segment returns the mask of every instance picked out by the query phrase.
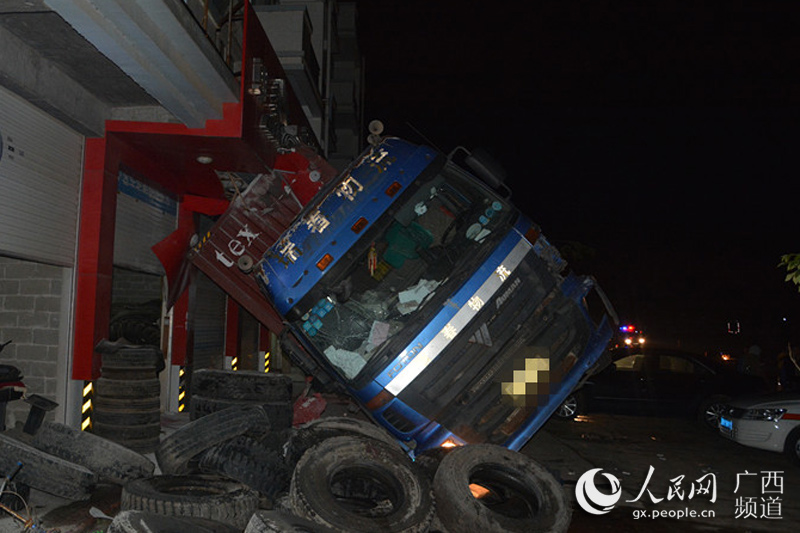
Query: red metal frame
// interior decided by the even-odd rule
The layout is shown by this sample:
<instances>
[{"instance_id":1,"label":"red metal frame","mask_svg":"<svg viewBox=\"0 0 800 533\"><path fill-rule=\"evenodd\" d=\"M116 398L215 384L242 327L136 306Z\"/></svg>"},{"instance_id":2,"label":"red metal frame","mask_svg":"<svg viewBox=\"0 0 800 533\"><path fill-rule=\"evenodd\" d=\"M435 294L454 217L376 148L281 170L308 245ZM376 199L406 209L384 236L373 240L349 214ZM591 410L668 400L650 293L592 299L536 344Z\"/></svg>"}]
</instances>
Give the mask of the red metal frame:
<instances>
[{"instance_id":1,"label":"red metal frame","mask_svg":"<svg viewBox=\"0 0 800 533\"><path fill-rule=\"evenodd\" d=\"M99 378L100 362L93 349L99 341L108 336L113 262L113 245L116 208L117 178L121 164L181 199L187 194L219 201L224 193L214 170L255 173L264 172L281 165L277 150L259 129L260 111L254 98L245 91L251 84L253 59L258 57L271 75L286 79L283 70L249 2L245 2L241 85L239 102L224 103L222 119L207 121L204 128L192 129L180 124L118 121L106 121L106 137L86 140L78 248L72 379L89 380ZM178 299L174 309L173 364L183 364L191 359L190 299L186 291ZM288 122L310 128L296 96L288 89ZM212 164L201 164L196 158L201 155L212 157ZM303 181L306 187L317 187L312 181Z\"/></svg>"}]
</instances>

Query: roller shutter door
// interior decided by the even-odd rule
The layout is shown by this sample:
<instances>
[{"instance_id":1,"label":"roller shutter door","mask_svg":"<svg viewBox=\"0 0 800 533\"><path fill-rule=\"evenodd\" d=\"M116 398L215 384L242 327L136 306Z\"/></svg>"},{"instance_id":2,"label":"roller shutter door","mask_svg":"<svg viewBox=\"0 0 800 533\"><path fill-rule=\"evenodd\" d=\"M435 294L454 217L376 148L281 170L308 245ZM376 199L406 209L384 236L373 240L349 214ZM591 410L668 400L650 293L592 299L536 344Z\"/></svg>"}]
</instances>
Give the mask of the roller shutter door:
<instances>
[{"instance_id":1,"label":"roller shutter door","mask_svg":"<svg viewBox=\"0 0 800 533\"><path fill-rule=\"evenodd\" d=\"M0 86L0 254L64 266L73 266L75 258L84 137L78 133L4 88Z\"/></svg>"}]
</instances>

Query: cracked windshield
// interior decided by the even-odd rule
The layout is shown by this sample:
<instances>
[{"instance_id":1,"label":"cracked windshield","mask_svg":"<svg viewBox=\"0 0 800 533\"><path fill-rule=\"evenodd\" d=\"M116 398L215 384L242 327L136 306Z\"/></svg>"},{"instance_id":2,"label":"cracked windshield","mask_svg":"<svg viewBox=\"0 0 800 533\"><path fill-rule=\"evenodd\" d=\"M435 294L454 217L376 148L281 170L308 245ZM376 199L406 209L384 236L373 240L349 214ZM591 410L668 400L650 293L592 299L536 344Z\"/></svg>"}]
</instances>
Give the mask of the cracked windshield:
<instances>
[{"instance_id":1,"label":"cracked windshield","mask_svg":"<svg viewBox=\"0 0 800 533\"><path fill-rule=\"evenodd\" d=\"M353 379L382 345L414 318L452 276L489 250L504 233L511 218L508 205L491 193L472 184L461 177L458 170L449 165L440 173L425 182L393 212L384 214L376 223L377 235L371 239L357 259L348 265L340 265L320 282L323 296L296 324L307 332L313 343L346 378Z\"/></svg>"}]
</instances>

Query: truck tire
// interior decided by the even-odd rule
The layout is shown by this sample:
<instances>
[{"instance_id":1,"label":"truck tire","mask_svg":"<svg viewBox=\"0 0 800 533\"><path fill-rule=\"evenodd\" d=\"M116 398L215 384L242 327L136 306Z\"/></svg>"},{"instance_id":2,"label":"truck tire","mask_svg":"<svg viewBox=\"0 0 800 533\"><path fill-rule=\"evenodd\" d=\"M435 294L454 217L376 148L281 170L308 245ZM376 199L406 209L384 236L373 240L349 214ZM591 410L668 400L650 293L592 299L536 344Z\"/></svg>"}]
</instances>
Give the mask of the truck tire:
<instances>
[{"instance_id":1,"label":"truck tire","mask_svg":"<svg viewBox=\"0 0 800 533\"><path fill-rule=\"evenodd\" d=\"M159 424L161 415L160 408L150 409L113 409L94 407L92 414L92 419L94 424L126 426L138 425Z\"/></svg>"},{"instance_id":2,"label":"truck tire","mask_svg":"<svg viewBox=\"0 0 800 533\"><path fill-rule=\"evenodd\" d=\"M213 446L258 428L264 430L269 428L269 421L265 413L260 407L247 406L235 406L208 415L188 423L165 437L155 451L156 458L162 472L169 474L178 474L187 473L190 461L204 451Z\"/></svg>"},{"instance_id":3,"label":"truck tire","mask_svg":"<svg viewBox=\"0 0 800 533\"><path fill-rule=\"evenodd\" d=\"M6 435L0 433L0 472L11 472L16 468L18 461L24 465L14 478L16 482L23 483L41 491L71 500L83 500L89 497L98 480L98 476L86 468L47 453Z\"/></svg>"},{"instance_id":4,"label":"truck tire","mask_svg":"<svg viewBox=\"0 0 800 533\"><path fill-rule=\"evenodd\" d=\"M191 531L193 533L240 533L241 529L225 524L209 520L194 518L169 516L143 511L127 510L120 512L116 515L106 531L110 533L140 533L144 532L155 533L174 533Z\"/></svg>"},{"instance_id":5,"label":"truck tire","mask_svg":"<svg viewBox=\"0 0 800 533\"><path fill-rule=\"evenodd\" d=\"M290 377L283 374L248 371L237 371L206 369L201 369L192 373L191 380L191 394L203 397L224 400L238 400L267 402L278 401L292 401L292 381Z\"/></svg>"},{"instance_id":6,"label":"truck tire","mask_svg":"<svg viewBox=\"0 0 800 533\"><path fill-rule=\"evenodd\" d=\"M32 445L39 450L84 467L96 474L100 480L121 485L131 480L153 475L155 467L152 461L140 454L107 439L57 423L45 422L33 438Z\"/></svg>"},{"instance_id":7,"label":"truck tire","mask_svg":"<svg viewBox=\"0 0 800 533\"><path fill-rule=\"evenodd\" d=\"M327 527L343 532L368 531L419 533L426 531L433 517L434 509L430 486L425 478L417 474L408 456L397 448L371 438L346 436L328 438L305 453L295 467L290 487L289 500L292 512Z\"/></svg>"},{"instance_id":8,"label":"truck tire","mask_svg":"<svg viewBox=\"0 0 800 533\"><path fill-rule=\"evenodd\" d=\"M449 531L480 531L484 533L531 532L566 532L570 522L571 512L564 491L552 475L536 462L521 454L496 445L476 444L456 448L442 459L434 479L434 493L437 504L437 515L443 526ZM487 494L480 498L474 497L470 486L478 485L488 490Z\"/></svg>"},{"instance_id":9,"label":"truck tire","mask_svg":"<svg viewBox=\"0 0 800 533\"><path fill-rule=\"evenodd\" d=\"M234 406L260 406L264 411L270 421L270 426L271 430L287 429L292 426L293 410L292 402L283 400L277 401L269 401L235 400L210 398L194 395L190 401L190 419L195 420L203 416Z\"/></svg>"},{"instance_id":10,"label":"truck tire","mask_svg":"<svg viewBox=\"0 0 800 533\"><path fill-rule=\"evenodd\" d=\"M289 487L290 473L279 452L268 448L260 442L250 437L244 436L240 436L210 448L201 454L199 461L199 467L201 472L221 475L238 481L261 493L271 501L275 501L278 496L287 492Z\"/></svg>"},{"instance_id":11,"label":"truck tire","mask_svg":"<svg viewBox=\"0 0 800 533\"><path fill-rule=\"evenodd\" d=\"M337 533L337 530L332 529L301 517L284 512L260 510L253 515L243 533Z\"/></svg>"},{"instance_id":12,"label":"truck tire","mask_svg":"<svg viewBox=\"0 0 800 533\"><path fill-rule=\"evenodd\" d=\"M285 458L288 465L294 467L306 451L312 447L329 438L340 436L354 436L358 435L375 439L399 450L401 449L397 441L385 430L370 422L348 417L327 417L317 419L307 423L293 431L285 447Z\"/></svg>"},{"instance_id":13,"label":"truck tire","mask_svg":"<svg viewBox=\"0 0 800 533\"><path fill-rule=\"evenodd\" d=\"M258 496L256 492L237 482L213 476L196 475L186 476L176 476L166 475L139 479L127 483L123 488L121 496L121 510L132 510L145 511L167 516L191 517L212 520L233 526L242 530L258 506Z\"/></svg>"}]
</instances>

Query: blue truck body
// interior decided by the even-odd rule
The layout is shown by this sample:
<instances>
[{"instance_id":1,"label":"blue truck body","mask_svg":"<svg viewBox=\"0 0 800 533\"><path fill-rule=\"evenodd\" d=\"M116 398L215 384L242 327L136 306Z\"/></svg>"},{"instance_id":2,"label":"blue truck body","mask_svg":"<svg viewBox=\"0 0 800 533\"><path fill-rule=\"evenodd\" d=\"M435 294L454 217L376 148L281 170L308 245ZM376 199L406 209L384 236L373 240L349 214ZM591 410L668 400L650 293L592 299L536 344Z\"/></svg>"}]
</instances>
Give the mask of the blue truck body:
<instances>
[{"instance_id":1,"label":"blue truck body","mask_svg":"<svg viewBox=\"0 0 800 533\"><path fill-rule=\"evenodd\" d=\"M566 272L566 263L533 222L481 180L436 150L388 137L370 148L341 175L318 194L257 263L257 278L264 293L285 320L293 346L346 389L376 421L388 429L413 454L436 446L488 442L519 450L600 359L611 336L613 311L605 298L599 319L586 306L586 296L597 287L593 278Z\"/></svg>"}]
</instances>

